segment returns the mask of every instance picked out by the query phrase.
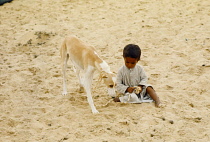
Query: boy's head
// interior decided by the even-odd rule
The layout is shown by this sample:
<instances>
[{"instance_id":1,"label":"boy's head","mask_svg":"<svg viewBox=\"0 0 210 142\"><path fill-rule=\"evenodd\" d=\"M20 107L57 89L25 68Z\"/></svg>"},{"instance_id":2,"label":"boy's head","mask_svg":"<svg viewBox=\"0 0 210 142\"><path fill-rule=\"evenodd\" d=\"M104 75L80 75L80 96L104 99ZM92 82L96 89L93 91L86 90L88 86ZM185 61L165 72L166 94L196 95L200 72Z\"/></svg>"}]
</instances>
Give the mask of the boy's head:
<instances>
[{"instance_id":1,"label":"boy's head","mask_svg":"<svg viewBox=\"0 0 210 142\"><path fill-rule=\"evenodd\" d=\"M129 44L125 46L123 51L123 55L126 67L130 68L134 68L136 64L140 59L141 54L141 50L139 46L134 44Z\"/></svg>"}]
</instances>

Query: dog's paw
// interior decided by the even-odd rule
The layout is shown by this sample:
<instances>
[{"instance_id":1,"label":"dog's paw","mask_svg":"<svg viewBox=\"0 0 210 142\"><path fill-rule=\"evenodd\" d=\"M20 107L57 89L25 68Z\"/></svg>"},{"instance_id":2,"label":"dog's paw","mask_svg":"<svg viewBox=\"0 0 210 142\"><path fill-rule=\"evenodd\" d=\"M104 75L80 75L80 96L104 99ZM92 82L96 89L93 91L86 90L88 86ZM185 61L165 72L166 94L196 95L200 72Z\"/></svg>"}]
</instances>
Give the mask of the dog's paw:
<instances>
[{"instance_id":1,"label":"dog's paw","mask_svg":"<svg viewBox=\"0 0 210 142\"><path fill-rule=\"evenodd\" d=\"M91 113L96 114L100 112L96 110L96 109L91 111L93 112Z\"/></svg>"},{"instance_id":2,"label":"dog's paw","mask_svg":"<svg viewBox=\"0 0 210 142\"><path fill-rule=\"evenodd\" d=\"M67 95L67 91L63 91L62 94L62 95L66 96L64 95Z\"/></svg>"}]
</instances>

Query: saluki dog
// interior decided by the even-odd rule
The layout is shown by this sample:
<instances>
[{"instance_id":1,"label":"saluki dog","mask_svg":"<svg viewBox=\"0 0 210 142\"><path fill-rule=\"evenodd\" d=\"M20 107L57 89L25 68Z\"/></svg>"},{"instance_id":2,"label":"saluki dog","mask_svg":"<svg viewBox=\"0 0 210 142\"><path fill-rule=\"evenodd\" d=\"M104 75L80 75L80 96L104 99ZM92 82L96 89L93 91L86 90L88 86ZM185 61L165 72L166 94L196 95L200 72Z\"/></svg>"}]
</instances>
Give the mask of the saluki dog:
<instances>
[{"instance_id":1,"label":"saluki dog","mask_svg":"<svg viewBox=\"0 0 210 142\"><path fill-rule=\"evenodd\" d=\"M87 95L87 99L92 111L92 113L98 113L98 112L94 104L91 93L91 89L94 71L97 70L100 72L100 77L104 82L106 85L108 89L108 93L111 97L115 97L115 83L116 79L115 74L110 71L110 67L109 66L105 61L101 59L92 46L89 46L84 43L76 37L74 36L68 36L70 37L66 37L62 44L61 50L60 50L62 62L63 80L63 90L62 94L67 96L66 78L66 74L67 62L69 58L73 64L74 70L76 74L79 79L80 85L80 89L81 93L84 89L85 90ZM83 72L83 76L80 75L81 71Z\"/></svg>"}]
</instances>

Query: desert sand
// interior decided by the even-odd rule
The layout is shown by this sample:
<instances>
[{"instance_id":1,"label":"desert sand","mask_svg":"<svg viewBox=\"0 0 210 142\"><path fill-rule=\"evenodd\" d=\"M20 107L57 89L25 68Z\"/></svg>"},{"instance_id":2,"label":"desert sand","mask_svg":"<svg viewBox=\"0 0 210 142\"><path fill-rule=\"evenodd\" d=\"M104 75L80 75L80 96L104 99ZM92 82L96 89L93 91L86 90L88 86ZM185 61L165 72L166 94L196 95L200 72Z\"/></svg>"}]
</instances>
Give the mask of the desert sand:
<instances>
[{"instance_id":1,"label":"desert sand","mask_svg":"<svg viewBox=\"0 0 210 142\"><path fill-rule=\"evenodd\" d=\"M0 142L60 142L64 141L71 142L158 142L205 142L210 141L210 27L210 4L208 0L175 0L171 1L165 0L158 1L154 0L121 0L117 1L111 0L15 0L0 6ZM139 64L143 65L149 77L149 82L155 89L162 102L162 107L156 108L153 103L131 104L114 103L107 93L104 82L97 82L99 72L95 72L92 93L95 104L100 113L95 115L91 113L85 93L78 93L78 81L74 73L70 61L67 72L68 96L62 96L62 77L59 50L62 42L67 35L75 35L86 43L95 47L98 53L110 66L112 71L116 72L123 65L122 50L124 46L131 43L140 45L142 52L142 57Z\"/></svg>"}]
</instances>

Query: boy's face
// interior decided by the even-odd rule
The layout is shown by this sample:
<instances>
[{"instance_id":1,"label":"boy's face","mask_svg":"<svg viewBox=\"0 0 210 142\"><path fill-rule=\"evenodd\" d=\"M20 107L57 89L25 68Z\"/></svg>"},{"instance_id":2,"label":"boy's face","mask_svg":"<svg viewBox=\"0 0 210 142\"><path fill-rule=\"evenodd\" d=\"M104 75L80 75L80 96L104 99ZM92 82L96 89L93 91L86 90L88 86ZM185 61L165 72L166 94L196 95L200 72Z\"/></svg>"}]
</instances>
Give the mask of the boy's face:
<instances>
[{"instance_id":1,"label":"boy's face","mask_svg":"<svg viewBox=\"0 0 210 142\"><path fill-rule=\"evenodd\" d=\"M137 58L125 57L124 58L124 59L126 67L130 69L135 67L136 63L139 61Z\"/></svg>"}]
</instances>

